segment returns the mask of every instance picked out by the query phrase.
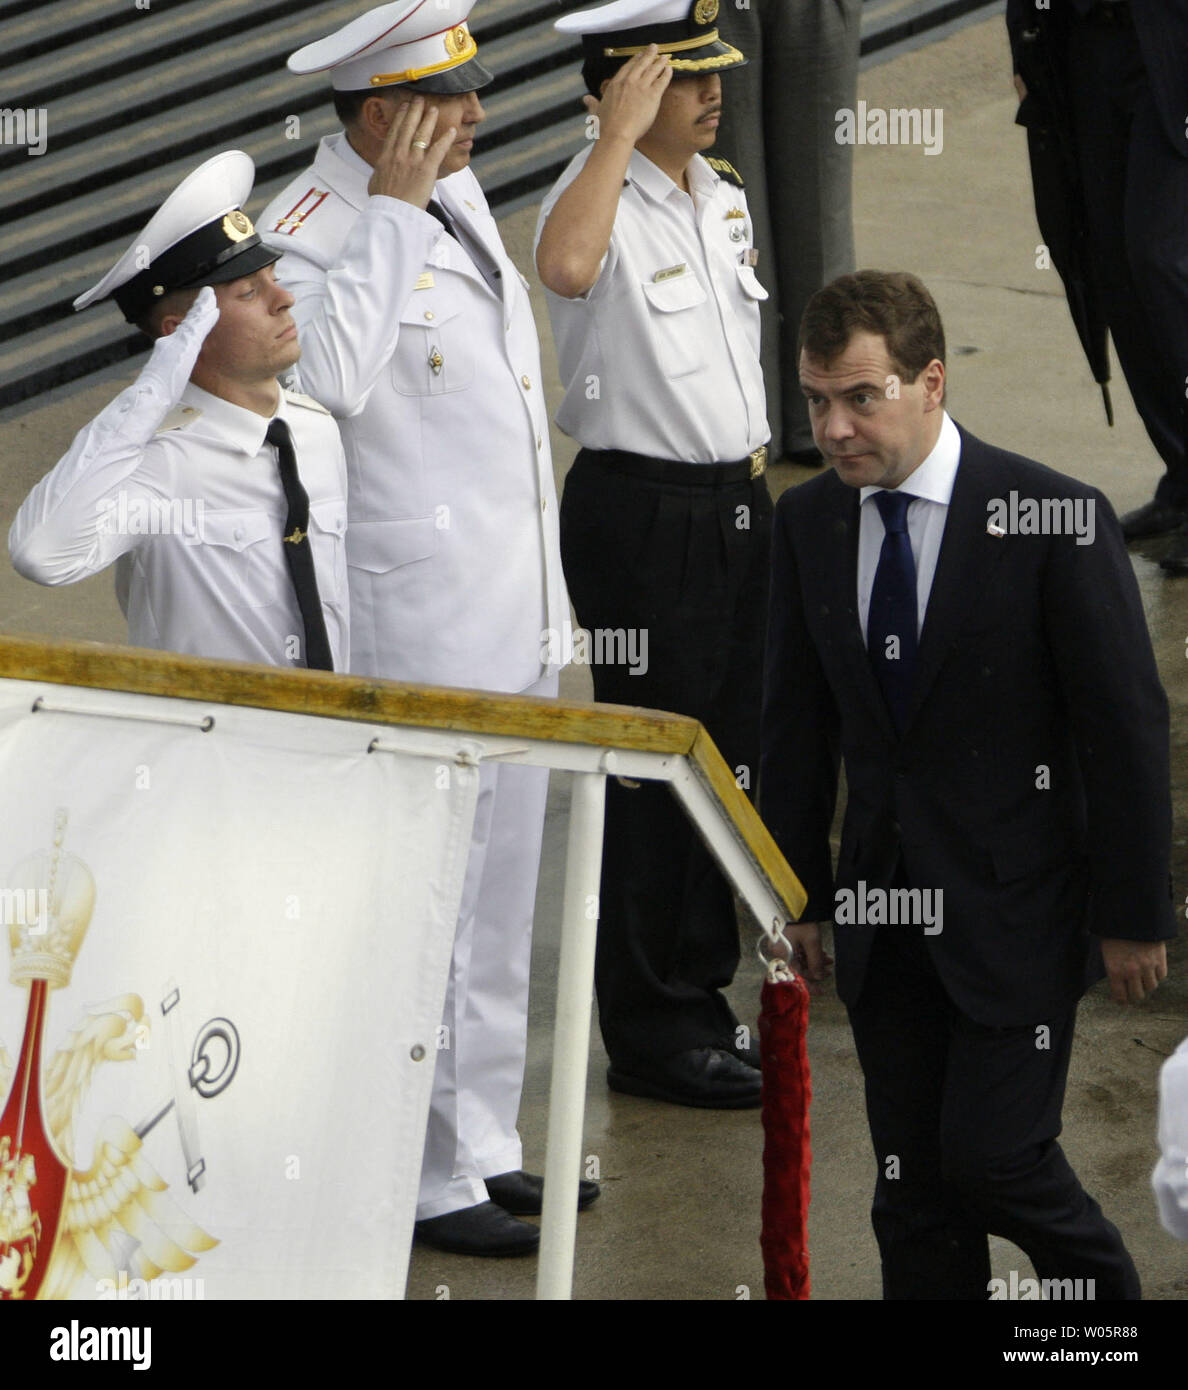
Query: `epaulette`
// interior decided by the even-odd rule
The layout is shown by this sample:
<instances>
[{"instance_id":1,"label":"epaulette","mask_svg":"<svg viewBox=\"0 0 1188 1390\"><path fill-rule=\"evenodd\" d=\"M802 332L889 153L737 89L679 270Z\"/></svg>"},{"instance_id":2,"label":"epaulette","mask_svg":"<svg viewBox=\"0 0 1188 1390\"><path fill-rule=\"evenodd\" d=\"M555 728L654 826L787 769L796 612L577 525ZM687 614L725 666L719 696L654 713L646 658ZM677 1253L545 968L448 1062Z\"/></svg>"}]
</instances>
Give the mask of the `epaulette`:
<instances>
[{"instance_id":1,"label":"epaulette","mask_svg":"<svg viewBox=\"0 0 1188 1390\"><path fill-rule=\"evenodd\" d=\"M320 403L307 395L285 388L284 394L287 401L310 409L326 415L330 414L329 410Z\"/></svg>"},{"instance_id":2,"label":"epaulette","mask_svg":"<svg viewBox=\"0 0 1188 1390\"><path fill-rule=\"evenodd\" d=\"M722 178L739 187L744 187L744 179L729 161L721 157L708 155L704 157L712 169Z\"/></svg>"},{"instance_id":3,"label":"epaulette","mask_svg":"<svg viewBox=\"0 0 1188 1390\"><path fill-rule=\"evenodd\" d=\"M182 430L191 426L201 417L202 412L198 407L180 405L173 408L165 417L155 431L156 434L174 431Z\"/></svg>"}]
</instances>

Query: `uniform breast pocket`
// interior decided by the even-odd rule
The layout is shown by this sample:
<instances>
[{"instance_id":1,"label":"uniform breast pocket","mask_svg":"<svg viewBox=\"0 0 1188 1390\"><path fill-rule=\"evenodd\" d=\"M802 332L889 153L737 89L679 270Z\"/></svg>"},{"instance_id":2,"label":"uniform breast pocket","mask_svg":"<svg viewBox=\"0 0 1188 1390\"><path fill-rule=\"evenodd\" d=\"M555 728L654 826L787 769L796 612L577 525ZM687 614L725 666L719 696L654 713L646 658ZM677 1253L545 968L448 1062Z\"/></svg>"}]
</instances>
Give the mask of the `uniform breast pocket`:
<instances>
[{"instance_id":1,"label":"uniform breast pocket","mask_svg":"<svg viewBox=\"0 0 1188 1390\"><path fill-rule=\"evenodd\" d=\"M352 569L365 571L374 575L385 575L435 555L438 543L438 533L435 516L372 521L354 521L349 529L349 564Z\"/></svg>"},{"instance_id":2,"label":"uniform breast pocket","mask_svg":"<svg viewBox=\"0 0 1188 1390\"><path fill-rule=\"evenodd\" d=\"M464 302L451 293L418 291L413 293L401 316L398 344L392 360L392 384L400 394L411 396L442 394L466 389L473 380L475 368L473 345L469 340Z\"/></svg>"},{"instance_id":3,"label":"uniform breast pocket","mask_svg":"<svg viewBox=\"0 0 1188 1390\"><path fill-rule=\"evenodd\" d=\"M226 595L228 602L241 606L262 607L274 604L286 597L288 581L287 568L283 558L281 533L283 520L262 512L207 513L203 517L198 541L194 548L196 560L208 571L210 580Z\"/></svg>"},{"instance_id":4,"label":"uniform breast pocket","mask_svg":"<svg viewBox=\"0 0 1188 1390\"><path fill-rule=\"evenodd\" d=\"M310 502L310 536L321 598L325 601L341 605L348 585L345 541L346 521L346 499L331 499Z\"/></svg>"},{"instance_id":5,"label":"uniform breast pocket","mask_svg":"<svg viewBox=\"0 0 1188 1390\"><path fill-rule=\"evenodd\" d=\"M705 362L703 338L704 327L697 309L707 300L706 291L694 275L687 273L666 280L641 283L650 311L649 315L653 340L661 367L667 377L677 378L698 370Z\"/></svg>"}]
</instances>

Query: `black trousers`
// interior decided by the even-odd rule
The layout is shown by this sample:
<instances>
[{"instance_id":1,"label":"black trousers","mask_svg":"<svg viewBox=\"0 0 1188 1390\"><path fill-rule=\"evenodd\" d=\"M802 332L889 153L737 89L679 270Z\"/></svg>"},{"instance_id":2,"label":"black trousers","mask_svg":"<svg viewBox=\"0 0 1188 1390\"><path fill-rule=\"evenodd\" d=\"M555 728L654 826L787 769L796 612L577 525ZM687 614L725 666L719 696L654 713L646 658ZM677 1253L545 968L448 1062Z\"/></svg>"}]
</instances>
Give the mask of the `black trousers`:
<instances>
[{"instance_id":1,"label":"black trousers","mask_svg":"<svg viewBox=\"0 0 1188 1390\"><path fill-rule=\"evenodd\" d=\"M743 787L752 788L757 768L772 506L764 478L720 485L652 480L608 468L605 455L582 449L566 479L561 510L561 545L566 579L579 623L586 630L637 629L647 640L647 669L634 675L626 664L594 664L592 670L596 700L684 713L703 722ZM733 1045L736 1020L720 991L732 980L739 958L739 938L732 891L667 786L645 783L632 790L611 779L608 784L595 985L603 1037L613 1065L655 1059L707 1044ZM696 480L698 464L676 471Z\"/></svg>"},{"instance_id":2,"label":"black trousers","mask_svg":"<svg viewBox=\"0 0 1188 1390\"><path fill-rule=\"evenodd\" d=\"M1005 1237L1027 1253L1040 1279L1092 1280L1096 1300L1140 1298L1139 1278L1117 1230L1081 1186L1057 1142L1077 1008L1025 1028L993 1028L976 1023L957 1010L938 979L920 928L900 925L878 928L861 996L848 1012L865 1078L867 1112L878 1169L871 1217L881 1253L885 1299L987 1299L990 1274L987 1234Z\"/></svg>"},{"instance_id":3,"label":"black trousers","mask_svg":"<svg viewBox=\"0 0 1188 1390\"><path fill-rule=\"evenodd\" d=\"M1167 470L1155 496L1172 505L1188 508L1188 465L1186 457L1185 383L1188 379L1188 158L1173 149L1159 119L1135 33L1128 24L1103 24L1069 15L1066 80L1086 199L1090 254L1116 352L1139 415Z\"/></svg>"}]
</instances>

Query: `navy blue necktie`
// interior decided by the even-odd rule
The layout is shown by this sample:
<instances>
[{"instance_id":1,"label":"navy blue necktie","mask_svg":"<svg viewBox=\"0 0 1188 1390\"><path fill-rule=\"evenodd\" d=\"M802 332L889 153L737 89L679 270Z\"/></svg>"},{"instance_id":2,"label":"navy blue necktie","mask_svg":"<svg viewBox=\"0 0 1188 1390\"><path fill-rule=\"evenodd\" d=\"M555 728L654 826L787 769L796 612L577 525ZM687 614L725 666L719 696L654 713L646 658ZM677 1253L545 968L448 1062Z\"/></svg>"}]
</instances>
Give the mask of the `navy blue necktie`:
<instances>
[{"instance_id":1,"label":"navy blue necktie","mask_svg":"<svg viewBox=\"0 0 1188 1390\"><path fill-rule=\"evenodd\" d=\"M903 731L914 679L917 653L917 600L916 569L907 526L907 510L914 497L910 494L886 490L876 494L874 499L883 520L885 531L871 594L867 628L867 644L869 659L898 731Z\"/></svg>"}]
</instances>

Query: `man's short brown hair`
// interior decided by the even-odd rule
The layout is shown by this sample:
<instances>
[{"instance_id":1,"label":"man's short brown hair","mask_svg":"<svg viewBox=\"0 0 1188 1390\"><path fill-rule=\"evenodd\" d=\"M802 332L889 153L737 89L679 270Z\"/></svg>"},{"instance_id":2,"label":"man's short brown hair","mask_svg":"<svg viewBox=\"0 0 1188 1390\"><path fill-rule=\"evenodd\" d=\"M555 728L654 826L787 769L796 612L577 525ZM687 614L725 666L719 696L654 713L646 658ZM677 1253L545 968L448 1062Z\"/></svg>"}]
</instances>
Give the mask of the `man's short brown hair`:
<instances>
[{"instance_id":1,"label":"man's short brown hair","mask_svg":"<svg viewBox=\"0 0 1188 1390\"><path fill-rule=\"evenodd\" d=\"M827 367L844 352L855 332L865 332L883 336L895 370L905 383L912 383L933 358L945 362L945 344L943 328L935 302L923 283L911 273L864 270L837 278L812 296L801 320L798 348L811 359Z\"/></svg>"},{"instance_id":2,"label":"man's short brown hair","mask_svg":"<svg viewBox=\"0 0 1188 1390\"><path fill-rule=\"evenodd\" d=\"M154 341L162 336L162 325L165 318L171 315L184 317L194 303L199 293L199 289L180 289L168 292L165 296L155 301L136 323L137 327L147 336Z\"/></svg>"}]
</instances>

